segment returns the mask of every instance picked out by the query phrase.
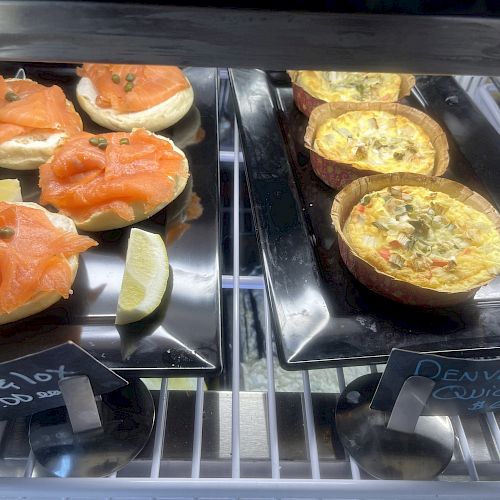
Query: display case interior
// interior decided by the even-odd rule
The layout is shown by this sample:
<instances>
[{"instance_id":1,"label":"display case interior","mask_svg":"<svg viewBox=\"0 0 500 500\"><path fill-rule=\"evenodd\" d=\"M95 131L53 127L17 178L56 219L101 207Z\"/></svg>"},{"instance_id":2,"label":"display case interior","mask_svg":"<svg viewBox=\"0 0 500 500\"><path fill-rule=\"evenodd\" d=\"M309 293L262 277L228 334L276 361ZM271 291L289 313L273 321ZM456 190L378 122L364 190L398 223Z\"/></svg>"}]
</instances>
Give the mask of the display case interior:
<instances>
[{"instance_id":1,"label":"display case interior","mask_svg":"<svg viewBox=\"0 0 500 500\"><path fill-rule=\"evenodd\" d=\"M150 64L177 64L185 68L195 90L195 108L177 125L162 132L184 148L192 167L192 183L175 203L138 227L166 236L188 194L197 193L204 211L168 249L172 276L159 325L156 316L127 332L113 326L124 260L128 229L98 233L99 249L84 255L72 298L32 318L0 329L1 361L73 339L99 360L126 377L142 377L155 399L155 428L141 453L110 478L89 477L60 481L35 461L28 439L29 417L0 422L0 493L7 498L154 498L161 496L176 498L404 498L498 498L499 417L490 411L475 417L452 417L451 424L455 437L452 461L434 481L375 481L344 450L334 421L335 407L345 386L362 375L379 373L392 347L477 357L498 356L498 281L494 281L463 306L441 308L422 313L379 297L355 281L341 260L329 214L335 193L312 174L303 141L307 120L295 107L286 69L331 69L333 59L341 71L395 71L431 75L418 77L416 91L404 102L430 114L446 131L452 161L446 175L469 186L499 208L498 135L452 76L500 74L498 8L491 2L321 2L243 2L213 2L209 7L201 2L41 2L0 2L0 75L13 76L20 67L41 83L61 85L74 102L75 64L83 61ZM18 173L26 199L38 200L37 178L34 173ZM86 120L88 131L103 131ZM6 169L1 178L15 177ZM496 80L479 77L492 86Z\"/></svg>"}]
</instances>

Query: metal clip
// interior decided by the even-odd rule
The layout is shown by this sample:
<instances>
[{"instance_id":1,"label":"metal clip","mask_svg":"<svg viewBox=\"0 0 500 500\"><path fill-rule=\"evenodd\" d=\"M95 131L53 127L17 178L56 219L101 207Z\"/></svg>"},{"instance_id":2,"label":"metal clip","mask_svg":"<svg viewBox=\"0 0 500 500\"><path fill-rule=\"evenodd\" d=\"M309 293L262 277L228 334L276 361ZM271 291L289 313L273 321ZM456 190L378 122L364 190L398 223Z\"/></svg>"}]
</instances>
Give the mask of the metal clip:
<instances>
[{"instance_id":1,"label":"metal clip","mask_svg":"<svg viewBox=\"0 0 500 500\"><path fill-rule=\"evenodd\" d=\"M410 376L404 383L393 407L387 426L388 429L401 432L410 433L414 432L418 420L426 405L428 399L436 382L428 378L420 376Z\"/></svg>"},{"instance_id":2,"label":"metal clip","mask_svg":"<svg viewBox=\"0 0 500 500\"><path fill-rule=\"evenodd\" d=\"M84 375L61 379L59 382L59 387L66 405L67 410L73 432L78 433L101 428L102 426L100 417L93 391L88 377Z\"/></svg>"}]
</instances>

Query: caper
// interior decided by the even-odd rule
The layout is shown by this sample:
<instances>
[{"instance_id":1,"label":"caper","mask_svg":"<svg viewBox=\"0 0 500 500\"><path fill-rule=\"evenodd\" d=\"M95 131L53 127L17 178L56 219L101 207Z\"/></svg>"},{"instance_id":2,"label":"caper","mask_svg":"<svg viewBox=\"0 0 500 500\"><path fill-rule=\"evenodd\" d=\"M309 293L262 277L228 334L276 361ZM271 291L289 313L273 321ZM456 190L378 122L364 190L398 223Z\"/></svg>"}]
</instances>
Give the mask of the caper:
<instances>
[{"instance_id":1,"label":"caper","mask_svg":"<svg viewBox=\"0 0 500 500\"><path fill-rule=\"evenodd\" d=\"M125 78L128 82L133 82L135 79L135 75L131 73L128 73Z\"/></svg>"},{"instance_id":2,"label":"caper","mask_svg":"<svg viewBox=\"0 0 500 500\"><path fill-rule=\"evenodd\" d=\"M7 100L9 102L17 101L21 99L20 98L16 93L12 91L8 91L5 95L5 100Z\"/></svg>"},{"instance_id":3,"label":"caper","mask_svg":"<svg viewBox=\"0 0 500 500\"><path fill-rule=\"evenodd\" d=\"M108 144L106 139L104 138L99 138L98 147L101 149L106 149L106 148Z\"/></svg>"},{"instance_id":4,"label":"caper","mask_svg":"<svg viewBox=\"0 0 500 500\"><path fill-rule=\"evenodd\" d=\"M99 143L99 139L97 137L93 137L89 139L89 143L95 146L97 146Z\"/></svg>"},{"instance_id":5,"label":"caper","mask_svg":"<svg viewBox=\"0 0 500 500\"><path fill-rule=\"evenodd\" d=\"M128 82L124 87L125 92L130 92L133 88L134 86L132 82Z\"/></svg>"},{"instance_id":6,"label":"caper","mask_svg":"<svg viewBox=\"0 0 500 500\"><path fill-rule=\"evenodd\" d=\"M9 227L1 227L0 230L0 239L6 239L11 237L14 236L15 232L14 229L13 229Z\"/></svg>"},{"instance_id":7,"label":"caper","mask_svg":"<svg viewBox=\"0 0 500 500\"><path fill-rule=\"evenodd\" d=\"M120 76L117 74L113 74L111 78L112 78L112 80L115 84L119 84L120 82Z\"/></svg>"},{"instance_id":8,"label":"caper","mask_svg":"<svg viewBox=\"0 0 500 500\"><path fill-rule=\"evenodd\" d=\"M121 138L123 139L120 139L119 143L122 145L126 145L130 144L129 139L125 138Z\"/></svg>"}]
</instances>

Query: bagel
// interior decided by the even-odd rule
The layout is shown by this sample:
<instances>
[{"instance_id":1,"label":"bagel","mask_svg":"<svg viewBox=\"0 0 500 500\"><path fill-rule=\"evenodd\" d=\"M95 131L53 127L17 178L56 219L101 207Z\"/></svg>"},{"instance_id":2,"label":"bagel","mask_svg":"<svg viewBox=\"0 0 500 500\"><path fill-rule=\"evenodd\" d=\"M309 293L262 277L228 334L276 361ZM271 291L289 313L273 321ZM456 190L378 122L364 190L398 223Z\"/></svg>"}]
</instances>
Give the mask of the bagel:
<instances>
[{"instance_id":1,"label":"bagel","mask_svg":"<svg viewBox=\"0 0 500 500\"><path fill-rule=\"evenodd\" d=\"M13 322L38 313L50 307L63 297L56 291L38 292L27 302L8 313L0 313L0 325ZM36 203L26 202L14 202L10 204L29 206L29 207L44 211L52 224L56 227L68 232L77 233L74 222L68 217L61 214L50 212ZM78 268L78 255L72 255L66 259L70 267L72 279L70 279L73 284Z\"/></svg>"},{"instance_id":2,"label":"bagel","mask_svg":"<svg viewBox=\"0 0 500 500\"><path fill-rule=\"evenodd\" d=\"M169 134L177 146L182 149L191 145L198 144L204 140L206 133L202 126L201 117L200 113L197 107L194 105L184 119L176 124L169 130Z\"/></svg>"},{"instance_id":3,"label":"bagel","mask_svg":"<svg viewBox=\"0 0 500 500\"><path fill-rule=\"evenodd\" d=\"M193 104L194 96L192 87L186 77L188 87L177 92L167 99L146 109L132 112L121 112L111 107L101 107L97 105L98 92L89 76L82 76L77 86L76 93L79 104L94 122L112 131L130 131L135 128L144 128L153 132L159 131L169 127L176 123L187 114Z\"/></svg>"},{"instance_id":4,"label":"bagel","mask_svg":"<svg viewBox=\"0 0 500 500\"><path fill-rule=\"evenodd\" d=\"M4 141L0 143L0 167L16 170L28 170L35 169L48 160L58 145L70 135L64 130L56 130L52 132L39 129L29 132ZM81 121L72 103L66 99L66 111L77 116L79 121L79 130L82 130L82 126ZM38 85L37 82L27 79L6 79L4 83L19 82L30 82ZM59 126L63 127L60 123Z\"/></svg>"},{"instance_id":5,"label":"bagel","mask_svg":"<svg viewBox=\"0 0 500 500\"><path fill-rule=\"evenodd\" d=\"M189 166L188 161L183 151L176 146L170 139L144 130L145 133L168 143L172 146L173 151L177 153L181 156L181 160L178 172L173 178L174 182L174 189L171 196L154 205L152 208L146 209L144 201L133 202L127 203L133 212L133 218L129 220L122 217L115 211L111 209L99 210L85 218L80 218L57 206L56 201L45 200L67 216L72 218L77 228L85 231L94 232L121 228L149 218L161 210L179 196L185 188L189 177ZM46 166L50 165L54 157L53 156L41 170L41 177L42 199L45 204L43 179ZM132 133L136 132L135 128Z\"/></svg>"},{"instance_id":6,"label":"bagel","mask_svg":"<svg viewBox=\"0 0 500 500\"><path fill-rule=\"evenodd\" d=\"M28 134L0 143L0 167L16 170L32 170L37 168L48 160L59 143L68 136L64 133L58 133L48 134L39 133L35 134Z\"/></svg>"}]
</instances>

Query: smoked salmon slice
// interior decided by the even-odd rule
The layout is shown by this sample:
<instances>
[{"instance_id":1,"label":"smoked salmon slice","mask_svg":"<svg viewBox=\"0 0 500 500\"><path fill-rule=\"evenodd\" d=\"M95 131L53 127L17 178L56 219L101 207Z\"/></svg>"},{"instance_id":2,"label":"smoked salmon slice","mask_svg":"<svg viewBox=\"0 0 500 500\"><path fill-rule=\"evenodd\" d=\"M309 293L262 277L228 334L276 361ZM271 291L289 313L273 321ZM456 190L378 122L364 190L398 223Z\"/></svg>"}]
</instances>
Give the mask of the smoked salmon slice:
<instances>
[{"instance_id":1,"label":"smoked salmon slice","mask_svg":"<svg viewBox=\"0 0 500 500\"><path fill-rule=\"evenodd\" d=\"M53 157L40 168L41 204L52 204L62 213L71 217L78 223L86 220L97 213L110 210L126 221L132 221L134 217L133 204L140 204L146 213L161 204L173 200L179 184L188 177L187 163L183 154L174 148L172 143L142 129L136 129L130 133L120 132L95 135L83 132L67 140L55 150Z\"/></svg>"},{"instance_id":2,"label":"smoked salmon slice","mask_svg":"<svg viewBox=\"0 0 500 500\"><path fill-rule=\"evenodd\" d=\"M166 243L167 247L171 245L183 236L182 235L191 227L190 222L197 220L203 213L203 208L200 197L196 193L192 193L190 200L180 220L168 229L166 237Z\"/></svg>"},{"instance_id":3,"label":"smoked salmon slice","mask_svg":"<svg viewBox=\"0 0 500 500\"><path fill-rule=\"evenodd\" d=\"M0 143L4 142L19 136L27 134L39 133L48 135L58 132L63 132L70 136L79 132L84 128L81 119L74 109L72 104L67 100L61 88L55 85L47 87L30 80L6 80L0 75Z\"/></svg>"},{"instance_id":4,"label":"smoked salmon slice","mask_svg":"<svg viewBox=\"0 0 500 500\"><path fill-rule=\"evenodd\" d=\"M96 106L103 108L110 108L119 113L127 113L143 111L163 102L181 91L190 87L189 82L179 67L171 66L133 65L99 64L84 64L81 68L77 68L77 74L81 77L86 77L90 79L97 93Z\"/></svg>"},{"instance_id":5,"label":"smoked salmon slice","mask_svg":"<svg viewBox=\"0 0 500 500\"><path fill-rule=\"evenodd\" d=\"M44 210L23 204L0 202L0 314L7 314L31 300L40 292L56 292L66 299L70 295L73 277L71 269L66 258L85 251L98 244L89 237L66 231L54 226Z\"/></svg>"}]
</instances>

